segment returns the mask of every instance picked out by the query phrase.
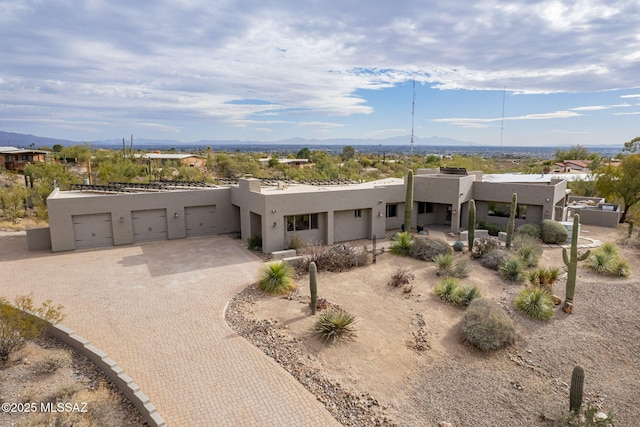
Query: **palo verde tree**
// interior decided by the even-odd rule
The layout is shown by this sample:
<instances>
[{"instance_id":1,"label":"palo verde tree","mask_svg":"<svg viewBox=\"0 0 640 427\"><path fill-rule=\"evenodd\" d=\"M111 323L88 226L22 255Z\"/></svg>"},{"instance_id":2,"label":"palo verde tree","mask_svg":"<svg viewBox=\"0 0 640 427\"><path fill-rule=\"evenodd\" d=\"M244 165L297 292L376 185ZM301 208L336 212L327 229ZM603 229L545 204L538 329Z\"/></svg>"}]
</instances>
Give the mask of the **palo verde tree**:
<instances>
[{"instance_id":1,"label":"palo verde tree","mask_svg":"<svg viewBox=\"0 0 640 427\"><path fill-rule=\"evenodd\" d=\"M621 201L623 205L623 212L620 218L620 223L624 223L630 208L635 205L640 201L640 154L632 154L622 158L620 165L616 167L609 165L603 167L596 183L596 190L602 195L606 197L611 197Z\"/></svg>"}]
</instances>

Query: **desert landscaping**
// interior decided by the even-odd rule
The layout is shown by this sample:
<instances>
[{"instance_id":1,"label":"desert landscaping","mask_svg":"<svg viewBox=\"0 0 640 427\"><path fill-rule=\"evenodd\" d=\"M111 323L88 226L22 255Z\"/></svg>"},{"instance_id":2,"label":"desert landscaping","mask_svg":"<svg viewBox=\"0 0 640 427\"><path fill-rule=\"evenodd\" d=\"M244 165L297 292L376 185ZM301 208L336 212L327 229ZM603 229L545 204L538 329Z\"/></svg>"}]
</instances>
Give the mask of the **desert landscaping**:
<instances>
[{"instance_id":1,"label":"desert landscaping","mask_svg":"<svg viewBox=\"0 0 640 427\"><path fill-rule=\"evenodd\" d=\"M504 349L485 353L462 343L460 331L464 308L444 303L434 295L433 287L439 279L434 263L385 253L377 257L378 262L339 273L318 272L318 296L356 316L356 337L329 345L314 334L315 317L309 310L309 275L296 277L297 290L283 296L266 296L252 285L234 299L227 308L227 320L231 327L276 360L314 394L343 425L514 426L550 426L562 412L569 412L569 386L574 365L582 365L585 371L584 402L612 414L616 426L640 426L640 416L636 396L640 375L640 315L637 296L640 286L636 278L637 248L627 245L617 245L632 269L630 278L612 278L599 275L579 264L573 314L565 314L558 304L550 321L529 319L514 308L514 297L527 285L507 282L493 271L470 259L471 274L460 282L478 287L483 297L499 303L513 320L517 334L515 344ZM586 225L581 233L591 241L619 243L625 231ZM546 246L538 265L565 269L560 246ZM398 267L407 269L415 278L407 288L389 286L388 282ZM555 285L554 293L564 300L565 290L564 274ZM454 256L470 258L466 250Z\"/></svg>"}]
</instances>

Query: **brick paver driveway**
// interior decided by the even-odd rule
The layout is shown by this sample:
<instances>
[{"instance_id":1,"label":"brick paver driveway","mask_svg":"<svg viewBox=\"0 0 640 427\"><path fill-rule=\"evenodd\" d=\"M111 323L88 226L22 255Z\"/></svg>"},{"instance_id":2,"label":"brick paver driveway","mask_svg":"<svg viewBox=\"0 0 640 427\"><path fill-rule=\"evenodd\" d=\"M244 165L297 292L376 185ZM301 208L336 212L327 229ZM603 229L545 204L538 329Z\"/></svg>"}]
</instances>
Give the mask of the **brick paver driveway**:
<instances>
[{"instance_id":1,"label":"brick paver driveway","mask_svg":"<svg viewBox=\"0 0 640 427\"><path fill-rule=\"evenodd\" d=\"M107 353L134 379L155 405L169 426L322 426L338 424L317 400L281 367L227 327L223 318L224 305L239 291L255 279L260 261L243 248L240 241L221 236L161 242L91 251L52 254L47 252L27 252L25 235L14 236L0 236L0 268L2 272L0 294L12 300L14 296L34 292L37 301L51 299L64 305L67 316L63 323Z\"/></svg>"}]
</instances>

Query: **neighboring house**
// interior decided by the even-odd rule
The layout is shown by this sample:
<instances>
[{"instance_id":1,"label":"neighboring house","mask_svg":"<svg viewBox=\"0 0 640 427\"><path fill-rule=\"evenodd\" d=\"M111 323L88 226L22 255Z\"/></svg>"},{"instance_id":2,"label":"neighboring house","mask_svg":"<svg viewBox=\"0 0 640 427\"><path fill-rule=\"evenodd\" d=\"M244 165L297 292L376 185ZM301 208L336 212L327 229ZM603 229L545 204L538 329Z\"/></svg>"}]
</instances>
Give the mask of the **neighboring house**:
<instances>
[{"instance_id":1,"label":"neighboring house","mask_svg":"<svg viewBox=\"0 0 640 427\"><path fill-rule=\"evenodd\" d=\"M193 154L168 154L152 153L142 154L141 158L161 165L165 165L170 162L174 161L178 162L183 165L191 167L201 167L205 165L205 159L201 156Z\"/></svg>"},{"instance_id":2,"label":"neighboring house","mask_svg":"<svg viewBox=\"0 0 640 427\"><path fill-rule=\"evenodd\" d=\"M31 163L44 162L47 154L47 151L10 147L0 147L0 167L3 167L8 170L18 171L22 171L27 163Z\"/></svg>"},{"instance_id":3,"label":"neighboring house","mask_svg":"<svg viewBox=\"0 0 640 427\"><path fill-rule=\"evenodd\" d=\"M297 168L301 168L312 165L309 159L298 159L282 158L278 158L278 163L292 167ZM257 160L262 163L268 163L272 158L262 158Z\"/></svg>"},{"instance_id":4,"label":"neighboring house","mask_svg":"<svg viewBox=\"0 0 640 427\"><path fill-rule=\"evenodd\" d=\"M343 241L384 236L386 231L400 228L404 219L406 183L403 179L389 178L366 183L343 185L317 185L295 184L265 186L259 179L240 179L237 184L199 188L174 186L154 189L102 189L94 191L61 191L55 188L48 198L51 250L59 251L128 244L149 241L238 232L244 240L254 235L262 236L263 251L267 253L286 248L293 234L306 240L331 244ZM475 199L478 221L507 224L512 193L517 193L519 209L515 224L538 223L545 219L564 219L567 189L566 180L536 175L505 175L499 180L492 175L493 182L483 179L483 172L419 169L414 178L414 200L412 225L448 225L453 233L466 229L469 200Z\"/></svg>"},{"instance_id":5,"label":"neighboring house","mask_svg":"<svg viewBox=\"0 0 640 427\"><path fill-rule=\"evenodd\" d=\"M557 171L561 173L582 172L589 172L589 166L592 160L565 160L562 162L558 162L554 164L554 171Z\"/></svg>"}]
</instances>

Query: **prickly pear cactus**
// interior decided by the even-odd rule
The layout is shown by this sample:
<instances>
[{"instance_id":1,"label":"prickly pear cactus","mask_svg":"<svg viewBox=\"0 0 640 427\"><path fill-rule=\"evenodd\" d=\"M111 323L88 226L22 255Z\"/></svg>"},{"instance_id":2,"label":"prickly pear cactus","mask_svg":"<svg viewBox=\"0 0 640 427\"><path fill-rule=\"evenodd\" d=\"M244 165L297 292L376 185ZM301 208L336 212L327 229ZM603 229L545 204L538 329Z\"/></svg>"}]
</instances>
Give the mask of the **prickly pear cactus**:
<instances>
[{"instance_id":1,"label":"prickly pear cactus","mask_svg":"<svg viewBox=\"0 0 640 427\"><path fill-rule=\"evenodd\" d=\"M316 315L317 305L317 268L315 262L311 262L309 265L309 271L310 289L311 299L310 306L312 315Z\"/></svg>"},{"instance_id":2,"label":"prickly pear cactus","mask_svg":"<svg viewBox=\"0 0 640 427\"><path fill-rule=\"evenodd\" d=\"M590 255L590 251L588 250L583 254L579 256L577 249L579 228L580 218L578 214L575 214L573 224L571 245L570 252L570 257L567 253L566 248L563 248L563 260L568 269L568 273L566 283L566 297L563 309L567 314L571 314L573 310L573 299L575 291L577 267L578 261L583 261Z\"/></svg>"}]
</instances>

